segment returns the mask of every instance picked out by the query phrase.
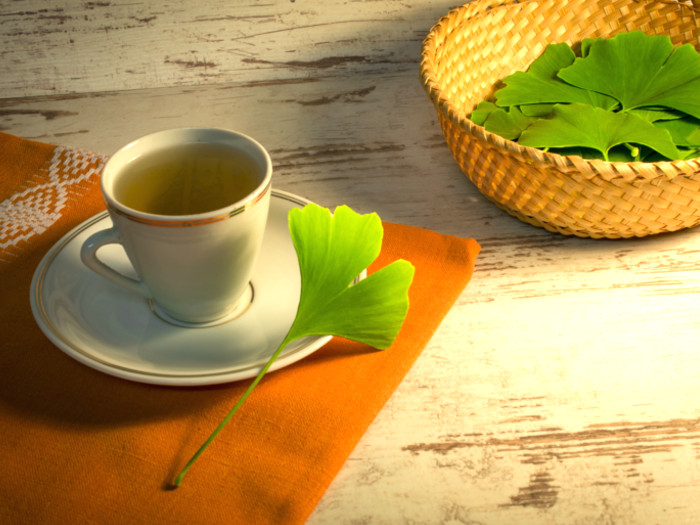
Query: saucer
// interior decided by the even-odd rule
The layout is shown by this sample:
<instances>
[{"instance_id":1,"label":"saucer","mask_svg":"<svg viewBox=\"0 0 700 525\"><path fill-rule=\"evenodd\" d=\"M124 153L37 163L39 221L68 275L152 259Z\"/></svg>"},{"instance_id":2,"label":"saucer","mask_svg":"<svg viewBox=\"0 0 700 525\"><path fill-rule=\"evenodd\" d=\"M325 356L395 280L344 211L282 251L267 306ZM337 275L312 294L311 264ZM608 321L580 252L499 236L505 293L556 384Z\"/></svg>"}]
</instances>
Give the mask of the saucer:
<instances>
[{"instance_id":1,"label":"saucer","mask_svg":"<svg viewBox=\"0 0 700 525\"><path fill-rule=\"evenodd\" d=\"M30 300L35 319L46 336L67 355L92 368L117 377L150 384L189 386L224 383L255 377L284 338L296 315L301 286L297 256L288 230L288 211L309 204L307 200L286 192L273 189L268 221L261 250L251 281L254 298L244 313L229 322L192 328L169 323L154 313L146 300L92 272L80 261L80 248L86 238L94 232L111 227L112 223L106 211L92 217L65 235L43 258L33 277ZM314 336L291 342L269 369L283 368L311 354L329 341L331 336ZM107 245L100 250L100 257L109 265L127 275L135 275L122 248L118 245Z\"/></svg>"}]
</instances>

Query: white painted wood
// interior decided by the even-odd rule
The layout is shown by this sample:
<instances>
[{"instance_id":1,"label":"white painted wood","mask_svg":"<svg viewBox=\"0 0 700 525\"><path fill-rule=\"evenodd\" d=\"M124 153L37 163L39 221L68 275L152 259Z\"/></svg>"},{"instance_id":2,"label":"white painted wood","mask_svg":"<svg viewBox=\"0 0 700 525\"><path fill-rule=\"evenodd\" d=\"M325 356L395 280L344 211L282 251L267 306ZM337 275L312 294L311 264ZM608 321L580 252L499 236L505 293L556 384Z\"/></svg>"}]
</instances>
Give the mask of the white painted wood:
<instances>
[{"instance_id":1,"label":"white painted wood","mask_svg":"<svg viewBox=\"0 0 700 525\"><path fill-rule=\"evenodd\" d=\"M351 75L359 71L405 70L413 68L417 50L427 28L455 2L442 1L409 3L395 0L311 2L307 0L289 1L252 1L209 0L197 3L162 0L143 2L82 1L46 2L38 0L8 0L0 5L0 63L4 65L0 83L0 94L7 97L120 90L165 86L181 86L231 82L259 83L281 78L307 80L340 73Z\"/></svg>"},{"instance_id":2,"label":"white painted wood","mask_svg":"<svg viewBox=\"0 0 700 525\"><path fill-rule=\"evenodd\" d=\"M475 238L484 246L473 279L400 387L359 444L309 520L309 524L403 523L534 524L696 524L700 485L700 320L700 233L697 229L639 240L597 241L558 236L519 222L485 200L457 168L446 147L433 110L418 81L418 55L423 34L455 3L372 1L284 2L275 0L231 8L232 2L167 3L67 2L61 8L30 1L4 2L0 8L0 129L13 134L109 154L129 140L150 131L183 125L207 125L234 128L257 137L271 152L275 166L275 185L329 206L346 203L359 211L377 211L384 219Z\"/></svg>"}]
</instances>

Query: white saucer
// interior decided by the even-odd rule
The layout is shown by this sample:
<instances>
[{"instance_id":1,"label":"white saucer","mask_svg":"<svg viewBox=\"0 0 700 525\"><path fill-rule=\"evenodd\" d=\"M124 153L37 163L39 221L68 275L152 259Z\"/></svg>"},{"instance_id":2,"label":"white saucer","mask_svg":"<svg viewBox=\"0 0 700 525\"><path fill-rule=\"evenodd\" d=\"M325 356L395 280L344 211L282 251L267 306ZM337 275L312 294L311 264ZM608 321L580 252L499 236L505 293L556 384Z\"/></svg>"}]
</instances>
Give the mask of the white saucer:
<instances>
[{"instance_id":1,"label":"white saucer","mask_svg":"<svg viewBox=\"0 0 700 525\"><path fill-rule=\"evenodd\" d=\"M189 328L170 324L153 313L147 301L92 272L80 261L80 246L91 233L112 226L107 212L96 215L66 234L45 256L35 272L31 286L31 305L36 321L47 337L65 353L88 366L116 377L152 384L187 386L224 383L254 377L282 341L295 317L300 293L299 263L288 230L288 211L306 205L309 201L289 193L273 190L268 223L260 255L251 282L255 297L246 312L229 322L212 326ZM287 347L272 366L271 370L282 368L311 354L330 340L330 335L297 340ZM117 244L102 248L99 255L110 265L128 274L133 272L124 252Z\"/></svg>"}]
</instances>

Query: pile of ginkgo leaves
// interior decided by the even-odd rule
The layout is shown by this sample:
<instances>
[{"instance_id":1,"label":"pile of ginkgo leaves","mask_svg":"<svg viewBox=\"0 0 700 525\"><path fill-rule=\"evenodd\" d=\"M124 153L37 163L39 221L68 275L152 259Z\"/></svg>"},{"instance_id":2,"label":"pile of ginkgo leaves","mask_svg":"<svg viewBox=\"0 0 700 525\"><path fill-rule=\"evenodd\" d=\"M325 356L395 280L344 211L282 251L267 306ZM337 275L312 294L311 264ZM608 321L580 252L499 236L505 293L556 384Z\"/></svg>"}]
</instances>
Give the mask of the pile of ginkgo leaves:
<instances>
[{"instance_id":1,"label":"pile of ginkgo leaves","mask_svg":"<svg viewBox=\"0 0 700 525\"><path fill-rule=\"evenodd\" d=\"M556 153L618 162L684 160L700 157L700 55L690 43L675 48L669 38L663 35L649 36L637 30L605 39L584 39L580 45L580 57L568 43L550 44L525 72L517 72L503 79L504 86L495 92L495 101L482 101L471 114L471 120L489 131L520 144Z\"/></svg>"}]
</instances>

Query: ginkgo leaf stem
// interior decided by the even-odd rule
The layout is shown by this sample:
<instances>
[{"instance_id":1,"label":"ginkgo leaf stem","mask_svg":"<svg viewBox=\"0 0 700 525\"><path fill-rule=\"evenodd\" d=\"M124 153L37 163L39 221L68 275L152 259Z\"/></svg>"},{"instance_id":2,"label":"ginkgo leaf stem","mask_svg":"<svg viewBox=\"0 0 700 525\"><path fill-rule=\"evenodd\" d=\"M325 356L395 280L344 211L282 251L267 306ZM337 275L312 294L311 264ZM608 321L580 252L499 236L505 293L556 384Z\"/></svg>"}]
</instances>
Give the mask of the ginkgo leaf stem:
<instances>
[{"instance_id":1,"label":"ginkgo leaf stem","mask_svg":"<svg viewBox=\"0 0 700 525\"><path fill-rule=\"evenodd\" d=\"M186 474L199 457L213 441L243 404L284 349L292 340L288 334L277 349L272 355L234 406L191 458L175 479L173 483L174 488L180 487Z\"/></svg>"},{"instance_id":2,"label":"ginkgo leaf stem","mask_svg":"<svg viewBox=\"0 0 700 525\"><path fill-rule=\"evenodd\" d=\"M630 153L634 160L639 160L640 154L640 149L637 147L629 143L624 143L624 145L630 152Z\"/></svg>"}]
</instances>

